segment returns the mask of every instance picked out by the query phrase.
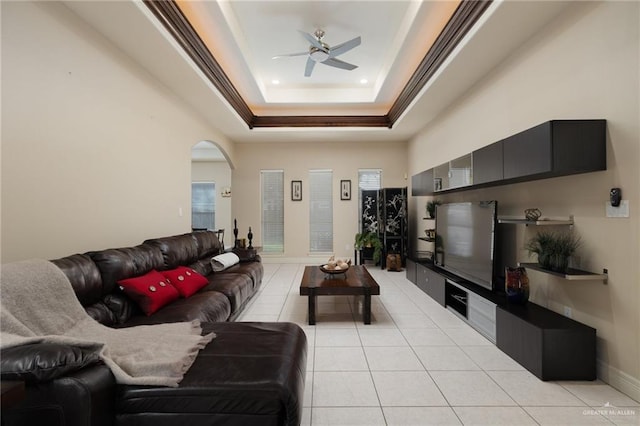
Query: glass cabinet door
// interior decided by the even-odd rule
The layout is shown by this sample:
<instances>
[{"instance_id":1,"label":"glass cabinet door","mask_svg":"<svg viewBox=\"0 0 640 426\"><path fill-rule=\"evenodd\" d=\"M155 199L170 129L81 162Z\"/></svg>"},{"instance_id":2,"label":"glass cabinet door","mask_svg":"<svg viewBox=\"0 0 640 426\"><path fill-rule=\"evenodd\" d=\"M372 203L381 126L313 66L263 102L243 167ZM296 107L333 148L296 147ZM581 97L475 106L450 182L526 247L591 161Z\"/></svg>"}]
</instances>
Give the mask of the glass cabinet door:
<instances>
[{"instance_id":1,"label":"glass cabinet door","mask_svg":"<svg viewBox=\"0 0 640 426\"><path fill-rule=\"evenodd\" d=\"M433 181L434 179L434 192L436 192L444 190L449 189L449 162L441 165L434 168Z\"/></svg>"},{"instance_id":2,"label":"glass cabinet door","mask_svg":"<svg viewBox=\"0 0 640 426\"><path fill-rule=\"evenodd\" d=\"M449 189L472 185L472 157L470 153L466 155L455 159L450 162L449 175Z\"/></svg>"}]
</instances>

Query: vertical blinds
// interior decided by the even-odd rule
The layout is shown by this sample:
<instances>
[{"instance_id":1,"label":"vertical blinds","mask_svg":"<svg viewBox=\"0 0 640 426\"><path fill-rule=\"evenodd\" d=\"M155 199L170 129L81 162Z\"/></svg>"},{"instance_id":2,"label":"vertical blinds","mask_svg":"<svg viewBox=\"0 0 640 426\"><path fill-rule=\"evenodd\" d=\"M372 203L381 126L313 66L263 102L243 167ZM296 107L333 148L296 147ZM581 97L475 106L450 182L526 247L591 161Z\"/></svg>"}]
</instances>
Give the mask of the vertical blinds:
<instances>
[{"instance_id":1,"label":"vertical blinds","mask_svg":"<svg viewBox=\"0 0 640 426\"><path fill-rule=\"evenodd\" d=\"M331 170L312 170L309 174L309 185L310 199L309 203L310 217L310 252L333 252L333 206L332 199L333 182Z\"/></svg>"},{"instance_id":2,"label":"vertical blinds","mask_svg":"<svg viewBox=\"0 0 640 426\"><path fill-rule=\"evenodd\" d=\"M261 173L261 203L262 215L261 219L262 229L262 244L264 252L277 253L282 253L284 250L284 174L283 170L263 170Z\"/></svg>"}]
</instances>

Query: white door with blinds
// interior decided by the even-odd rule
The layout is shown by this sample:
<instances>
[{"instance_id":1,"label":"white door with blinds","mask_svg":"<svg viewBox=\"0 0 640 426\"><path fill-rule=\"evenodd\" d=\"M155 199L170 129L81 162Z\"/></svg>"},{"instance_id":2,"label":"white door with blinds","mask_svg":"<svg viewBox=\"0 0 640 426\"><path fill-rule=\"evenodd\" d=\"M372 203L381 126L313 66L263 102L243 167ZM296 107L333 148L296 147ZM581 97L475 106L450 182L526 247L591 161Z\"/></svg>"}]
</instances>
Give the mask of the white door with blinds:
<instances>
[{"instance_id":1,"label":"white door with blinds","mask_svg":"<svg viewBox=\"0 0 640 426\"><path fill-rule=\"evenodd\" d=\"M310 230L310 245L309 249L311 253L333 253L333 185L332 170L311 170L309 173L309 196Z\"/></svg>"},{"instance_id":2,"label":"white door with blinds","mask_svg":"<svg viewBox=\"0 0 640 426\"><path fill-rule=\"evenodd\" d=\"M262 247L262 251L266 253L284 253L284 170L263 170L261 173L261 203Z\"/></svg>"}]
</instances>

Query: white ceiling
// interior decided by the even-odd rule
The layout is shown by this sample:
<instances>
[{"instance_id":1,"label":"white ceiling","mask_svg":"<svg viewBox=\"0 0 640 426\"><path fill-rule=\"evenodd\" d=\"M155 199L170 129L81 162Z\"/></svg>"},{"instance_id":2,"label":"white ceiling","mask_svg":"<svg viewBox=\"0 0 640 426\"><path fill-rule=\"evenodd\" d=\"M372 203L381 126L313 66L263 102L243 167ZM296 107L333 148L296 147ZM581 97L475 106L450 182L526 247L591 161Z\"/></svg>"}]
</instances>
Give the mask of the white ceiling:
<instances>
[{"instance_id":1,"label":"white ceiling","mask_svg":"<svg viewBox=\"0 0 640 426\"><path fill-rule=\"evenodd\" d=\"M179 5L216 59L227 70L227 74L252 110L259 115L300 114L301 107L305 114L358 114L381 115L386 114L415 69L458 5L458 0L430 2L404 1L262 1L203 2L179 1ZM312 35L317 28L325 31L323 42L333 46L360 36L362 40L361 45L341 55L340 59L358 66L356 70L348 71L318 64L310 77L303 76L307 56L272 59L277 55L309 51L309 43L298 31L304 31Z\"/></svg>"},{"instance_id":2,"label":"white ceiling","mask_svg":"<svg viewBox=\"0 0 640 426\"><path fill-rule=\"evenodd\" d=\"M243 1L181 1L177 2L195 27L242 97L256 115L317 114L347 115L364 114L385 114L435 36L433 32L456 3L444 1L294 1ZM370 141L407 141L539 31L567 7L572 1L494 1L392 128L249 128L143 3L138 1L67 1L67 5L127 55L175 93L223 135L233 142L318 142L327 140ZM362 44L339 58L360 66L355 71L345 71L317 64L311 77L303 77L306 57L271 59L273 55L304 51L309 46L297 30L312 33L318 26L326 31L324 41L330 45L338 44L357 36L362 36ZM367 78L368 84L360 84L360 78ZM273 79L281 80L279 85L272 84Z\"/></svg>"}]
</instances>

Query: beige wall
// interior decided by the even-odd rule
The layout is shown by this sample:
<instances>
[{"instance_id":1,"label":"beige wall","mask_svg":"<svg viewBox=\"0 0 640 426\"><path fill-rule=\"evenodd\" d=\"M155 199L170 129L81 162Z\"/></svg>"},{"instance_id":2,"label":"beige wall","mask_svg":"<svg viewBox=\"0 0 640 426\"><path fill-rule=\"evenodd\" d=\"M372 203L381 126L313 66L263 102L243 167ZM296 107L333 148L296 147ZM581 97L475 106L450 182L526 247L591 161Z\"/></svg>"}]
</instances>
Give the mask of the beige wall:
<instances>
[{"instance_id":1,"label":"beige wall","mask_svg":"<svg viewBox=\"0 0 640 426\"><path fill-rule=\"evenodd\" d=\"M202 140L214 140L233 158L233 147L187 109L179 98L158 83L61 4L50 2L2 2L2 262L34 257L53 258L92 249L137 244L146 238L185 232L190 229L190 196L191 146Z\"/></svg>"},{"instance_id":2,"label":"beige wall","mask_svg":"<svg viewBox=\"0 0 640 426\"><path fill-rule=\"evenodd\" d=\"M222 197L223 188L232 188L231 177L231 169L228 163L221 161L192 161L192 181L197 182L215 182L216 186L216 204L215 227L218 229L225 229L225 245L230 245L233 241L232 233L233 225L231 210L231 197Z\"/></svg>"},{"instance_id":3,"label":"beige wall","mask_svg":"<svg viewBox=\"0 0 640 426\"><path fill-rule=\"evenodd\" d=\"M639 245L640 165L639 42L640 3L634 2L586 2L576 4L500 66L409 143L408 152L410 174L416 173L550 119L603 118L608 119L607 171L451 194L442 198L446 201L461 200L498 199L501 215L523 215L523 208L538 207L546 217L575 217L575 230L582 236L583 245L578 254L579 267L597 272L607 267L609 274L608 285L595 281L566 281L530 270L533 301L562 313L565 305L572 308L574 318L597 329L600 376L636 399L640 399L640 250ZM605 207L610 187L622 187L623 198L630 201L631 218L605 218ZM517 247L521 246L537 230L524 227L517 229ZM411 211L415 215L423 214L426 196L412 200ZM517 257L522 261L527 260L527 253L521 249Z\"/></svg>"},{"instance_id":4,"label":"beige wall","mask_svg":"<svg viewBox=\"0 0 640 426\"><path fill-rule=\"evenodd\" d=\"M407 160L405 143L328 143L316 144L305 142L298 144L289 143L277 144L237 144L236 149L237 166L233 171L233 214L238 219L239 238L245 237L249 226L253 228L255 244L260 245L261 239L260 188L260 170L284 169L285 191L284 219L285 223L285 250L283 257L293 259L308 259L309 251L309 169L329 169L333 170L334 251L336 256L345 257L353 257L353 247L354 237L358 230L358 200L357 193L358 169L383 169L383 187L404 187L409 184L405 177ZM303 198L302 202L291 202L290 186L292 180L302 180ZM341 180L352 180L352 197L350 201L340 201L339 185Z\"/></svg>"},{"instance_id":5,"label":"beige wall","mask_svg":"<svg viewBox=\"0 0 640 426\"><path fill-rule=\"evenodd\" d=\"M578 3L498 68L408 144L361 143L232 145L200 120L184 103L59 3L2 2L2 262L34 257L53 258L92 249L136 244L146 238L188 231L190 223L191 146L202 139L216 141L238 167L233 172L232 207L243 237L251 225L260 243L260 169L285 170L285 257L308 257L308 170L318 168L334 169L334 249L337 256L350 256L357 225L356 171L360 168L383 168L384 187L406 186L405 171L411 175L546 120L564 118L606 118L608 122L608 171L450 195L448 199L499 199L501 214L518 214L526 207L539 207L546 216L575 216L575 228L585 240L579 256L583 267L596 271L609 268L608 286L597 282L567 282L532 272L533 300L556 310L571 306L575 318L598 329L601 376L636 398L640 398L640 309L640 267L638 206L640 202L640 176L639 37L640 5L636 2ZM608 219L603 216L609 187L620 186L631 205L631 219ZM355 190L351 201L340 201L337 189L341 179L351 179ZM290 202L289 186L292 179L303 180L303 202ZM413 200L411 213L423 217L425 198ZM530 229L522 229L518 240L523 241Z\"/></svg>"}]
</instances>

